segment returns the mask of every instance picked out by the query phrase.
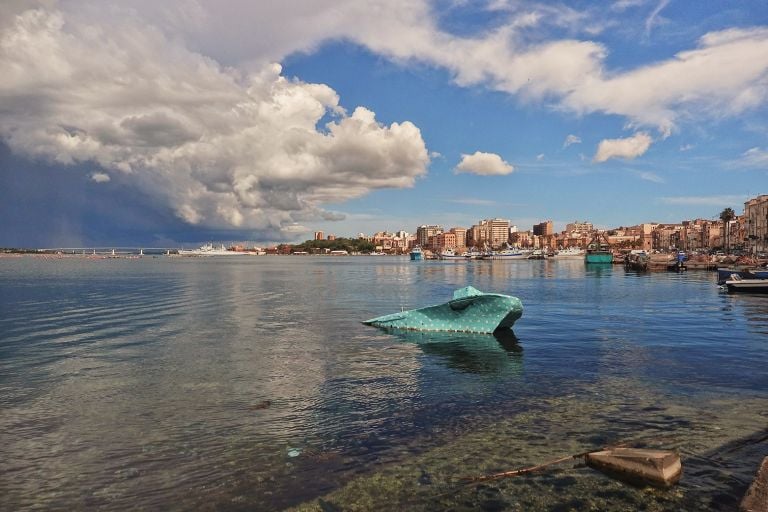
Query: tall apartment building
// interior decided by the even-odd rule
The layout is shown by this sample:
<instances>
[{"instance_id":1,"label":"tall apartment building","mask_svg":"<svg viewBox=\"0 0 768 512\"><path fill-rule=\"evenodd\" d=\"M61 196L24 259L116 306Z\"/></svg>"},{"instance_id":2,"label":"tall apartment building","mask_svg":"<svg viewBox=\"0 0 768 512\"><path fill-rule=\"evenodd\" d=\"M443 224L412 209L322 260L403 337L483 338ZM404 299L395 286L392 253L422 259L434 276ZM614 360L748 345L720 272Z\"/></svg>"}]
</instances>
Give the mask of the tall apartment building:
<instances>
[{"instance_id":1,"label":"tall apartment building","mask_svg":"<svg viewBox=\"0 0 768 512\"><path fill-rule=\"evenodd\" d=\"M510 221L502 219L489 219L488 221L490 228L490 244L492 248L498 248L509 242L509 233Z\"/></svg>"},{"instance_id":2,"label":"tall apartment building","mask_svg":"<svg viewBox=\"0 0 768 512\"><path fill-rule=\"evenodd\" d=\"M761 195L745 202L744 213L745 247L752 253L765 253L768 249L768 195Z\"/></svg>"},{"instance_id":3,"label":"tall apartment building","mask_svg":"<svg viewBox=\"0 0 768 512\"><path fill-rule=\"evenodd\" d=\"M502 219L485 219L470 228L467 233L467 244L476 247L482 247L487 245L493 248L499 248L509 241L509 229L510 221Z\"/></svg>"},{"instance_id":4,"label":"tall apartment building","mask_svg":"<svg viewBox=\"0 0 768 512\"><path fill-rule=\"evenodd\" d=\"M456 247L462 248L467 247L467 234L468 230L465 228L459 227L455 227L448 230L455 235L456 239Z\"/></svg>"},{"instance_id":5,"label":"tall apartment building","mask_svg":"<svg viewBox=\"0 0 768 512\"><path fill-rule=\"evenodd\" d=\"M324 238L324 232L322 231L316 231L314 234L314 240L323 240Z\"/></svg>"},{"instance_id":6,"label":"tall apartment building","mask_svg":"<svg viewBox=\"0 0 768 512\"><path fill-rule=\"evenodd\" d=\"M433 237L438 234L443 232L442 226L437 225L422 225L417 228L416 237L416 241L418 245L424 247L428 247L430 237Z\"/></svg>"},{"instance_id":7,"label":"tall apartment building","mask_svg":"<svg viewBox=\"0 0 768 512\"><path fill-rule=\"evenodd\" d=\"M430 244L430 248L435 251L440 252L444 250L449 248L454 249L457 247L457 241L455 233L447 232L436 234L432 239L432 243Z\"/></svg>"},{"instance_id":8,"label":"tall apartment building","mask_svg":"<svg viewBox=\"0 0 768 512\"><path fill-rule=\"evenodd\" d=\"M591 233L594 229L593 224L585 221L575 221L566 225L566 232L570 234L573 233Z\"/></svg>"},{"instance_id":9,"label":"tall apartment building","mask_svg":"<svg viewBox=\"0 0 768 512\"><path fill-rule=\"evenodd\" d=\"M553 234L553 224L551 220L547 220L547 221L537 224L533 226L533 234L539 236L548 236Z\"/></svg>"}]
</instances>

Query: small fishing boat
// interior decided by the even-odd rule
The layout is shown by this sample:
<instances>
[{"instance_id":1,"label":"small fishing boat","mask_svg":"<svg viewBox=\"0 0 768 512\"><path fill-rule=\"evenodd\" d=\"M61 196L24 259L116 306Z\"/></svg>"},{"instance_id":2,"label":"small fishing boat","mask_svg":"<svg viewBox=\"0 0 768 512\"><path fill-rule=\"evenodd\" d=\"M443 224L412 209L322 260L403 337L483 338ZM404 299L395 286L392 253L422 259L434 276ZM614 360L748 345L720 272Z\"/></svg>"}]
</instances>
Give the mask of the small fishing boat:
<instances>
[{"instance_id":1,"label":"small fishing boat","mask_svg":"<svg viewBox=\"0 0 768 512\"><path fill-rule=\"evenodd\" d=\"M585 258L585 263L589 264L594 263L605 263L609 264L613 262L613 254L610 249L610 246L606 237L604 234L600 234L591 240L587 247Z\"/></svg>"},{"instance_id":2,"label":"small fishing boat","mask_svg":"<svg viewBox=\"0 0 768 512\"><path fill-rule=\"evenodd\" d=\"M447 303L381 316L362 323L378 327L427 331L447 331L481 333L492 333L498 329L511 328L516 320L521 317L523 309L519 298L500 294L484 293L471 286L468 286L454 291L452 300Z\"/></svg>"},{"instance_id":3,"label":"small fishing boat","mask_svg":"<svg viewBox=\"0 0 768 512\"><path fill-rule=\"evenodd\" d=\"M567 248L556 251L554 255L554 259L581 259L585 257L585 251L578 247L567 247Z\"/></svg>"},{"instance_id":4,"label":"small fishing boat","mask_svg":"<svg viewBox=\"0 0 768 512\"><path fill-rule=\"evenodd\" d=\"M585 458L586 464L607 474L637 484L661 487L669 487L675 484L680 478L682 474L682 466L680 457L676 452L661 450L626 448L614 448L596 452L586 453Z\"/></svg>"},{"instance_id":5,"label":"small fishing boat","mask_svg":"<svg viewBox=\"0 0 768 512\"><path fill-rule=\"evenodd\" d=\"M732 274L729 280L725 281L724 285L729 293L737 292L756 293L768 293L768 279L745 279L736 274Z\"/></svg>"},{"instance_id":6,"label":"small fishing boat","mask_svg":"<svg viewBox=\"0 0 768 512\"><path fill-rule=\"evenodd\" d=\"M440 252L438 256L440 260L466 260L465 256L461 254L457 254L455 250L449 247Z\"/></svg>"},{"instance_id":7,"label":"small fishing boat","mask_svg":"<svg viewBox=\"0 0 768 512\"><path fill-rule=\"evenodd\" d=\"M499 260L526 259L529 253L514 249L504 249L502 250L494 251L490 251L484 254L480 259Z\"/></svg>"},{"instance_id":8,"label":"small fishing boat","mask_svg":"<svg viewBox=\"0 0 768 512\"><path fill-rule=\"evenodd\" d=\"M717 283L721 285L730 280L732 275L736 275L743 279L768 279L768 268L744 267L732 267L728 268L717 268L718 276Z\"/></svg>"},{"instance_id":9,"label":"small fishing boat","mask_svg":"<svg viewBox=\"0 0 768 512\"><path fill-rule=\"evenodd\" d=\"M424 255L422 250L420 246L417 246L412 249L410 253L410 260L413 261L421 261L424 259Z\"/></svg>"}]
</instances>

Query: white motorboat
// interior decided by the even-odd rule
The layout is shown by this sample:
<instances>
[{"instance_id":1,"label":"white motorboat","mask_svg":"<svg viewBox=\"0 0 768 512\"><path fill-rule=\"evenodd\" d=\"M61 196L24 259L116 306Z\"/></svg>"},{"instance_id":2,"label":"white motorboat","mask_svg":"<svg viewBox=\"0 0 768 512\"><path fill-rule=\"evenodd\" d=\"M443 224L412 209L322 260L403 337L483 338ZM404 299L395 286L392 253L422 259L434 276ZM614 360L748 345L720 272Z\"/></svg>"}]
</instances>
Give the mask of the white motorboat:
<instances>
[{"instance_id":1,"label":"white motorboat","mask_svg":"<svg viewBox=\"0 0 768 512\"><path fill-rule=\"evenodd\" d=\"M763 293L768 293L768 279L745 279L736 274L732 274L729 280L725 281L724 285L727 289L728 292Z\"/></svg>"}]
</instances>

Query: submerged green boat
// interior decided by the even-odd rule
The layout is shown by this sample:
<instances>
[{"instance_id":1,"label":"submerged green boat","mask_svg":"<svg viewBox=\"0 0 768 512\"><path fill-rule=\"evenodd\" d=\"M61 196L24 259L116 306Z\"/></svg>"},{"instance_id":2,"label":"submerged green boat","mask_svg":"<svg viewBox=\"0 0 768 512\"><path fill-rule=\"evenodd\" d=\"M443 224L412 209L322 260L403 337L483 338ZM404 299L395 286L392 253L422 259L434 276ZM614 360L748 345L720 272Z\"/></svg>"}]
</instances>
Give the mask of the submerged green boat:
<instances>
[{"instance_id":1,"label":"submerged green boat","mask_svg":"<svg viewBox=\"0 0 768 512\"><path fill-rule=\"evenodd\" d=\"M481 333L492 333L498 329L511 328L516 320L521 317L523 308L519 298L501 294L484 293L470 286L455 290L452 299L446 303L382 316L363 322L368 325L387 328L429 331L447 331Z\"/></svg>"}]
</instances>

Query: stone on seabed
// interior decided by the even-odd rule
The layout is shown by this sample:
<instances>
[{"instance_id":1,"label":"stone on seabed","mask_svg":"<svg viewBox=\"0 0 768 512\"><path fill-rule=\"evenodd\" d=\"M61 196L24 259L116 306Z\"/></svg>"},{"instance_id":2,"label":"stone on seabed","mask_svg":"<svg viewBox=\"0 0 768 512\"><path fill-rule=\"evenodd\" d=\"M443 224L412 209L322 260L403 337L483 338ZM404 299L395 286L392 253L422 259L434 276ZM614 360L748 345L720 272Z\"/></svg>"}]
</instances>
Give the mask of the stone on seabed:
<instances>
[{"instance_id":1,"label":"stone on seabed","mask_svg":"<svg viewBox=\"0 0 768 512\"><path fill-rule=\"evenodd\" d=\"M762 463L753 482L742 501L740 509L744 512L768 512L768 457L766 457Z\"/></svg>"}]
</instances>

